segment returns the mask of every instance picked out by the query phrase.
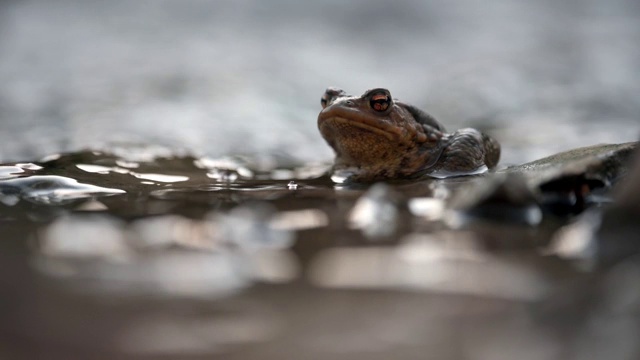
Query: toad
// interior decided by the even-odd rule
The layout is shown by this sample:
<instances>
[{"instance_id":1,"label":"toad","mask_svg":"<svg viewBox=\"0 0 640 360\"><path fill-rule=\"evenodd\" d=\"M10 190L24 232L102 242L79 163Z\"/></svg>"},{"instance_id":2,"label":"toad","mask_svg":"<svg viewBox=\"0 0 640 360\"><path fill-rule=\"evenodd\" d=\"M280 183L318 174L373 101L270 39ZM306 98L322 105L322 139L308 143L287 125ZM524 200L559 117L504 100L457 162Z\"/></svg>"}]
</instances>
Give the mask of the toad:
<instances>
[{"instance_id":1,"label":"toad","mask_svg":"<svg viewBox=\"0 0 640 360\"><path fill-rule=\"evenodd\" d=\"M414 178L425 176L440 178L455 176L480 174L496 167L500 156L500 146L497 141L476 129L464 128L448 134L444 126L427 113L409 104L393 99L388 89L378 88L366 91L362 96L351 96L341 89L330 87L325 92L321 100L322 110L318 117L318 127L322 136L335 152L336 156L334 171L344 175L351 180L364 182L393 179Z\"/></svg>"}]
</instances>

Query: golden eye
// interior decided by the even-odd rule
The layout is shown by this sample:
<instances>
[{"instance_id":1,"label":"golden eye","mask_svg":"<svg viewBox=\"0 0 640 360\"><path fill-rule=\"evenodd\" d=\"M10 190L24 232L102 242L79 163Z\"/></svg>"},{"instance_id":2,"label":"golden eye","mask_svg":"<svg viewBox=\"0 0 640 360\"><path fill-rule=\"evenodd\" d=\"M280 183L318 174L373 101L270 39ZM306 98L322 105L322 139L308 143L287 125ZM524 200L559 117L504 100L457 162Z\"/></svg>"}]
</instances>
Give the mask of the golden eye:
<instances>
[{"instance_id":1,"label":"golden eye","mask_svg":"<svg viewBox=\"0 0 640 360\"><path fill-rule=\"evenodd\" d=\"M391 101L390 96L385 93L375 93L377 94L373 94L370 98L370 104L371 108L377 111L381 112L386 111L391 103Z\"/></svg>"}]
</instances>

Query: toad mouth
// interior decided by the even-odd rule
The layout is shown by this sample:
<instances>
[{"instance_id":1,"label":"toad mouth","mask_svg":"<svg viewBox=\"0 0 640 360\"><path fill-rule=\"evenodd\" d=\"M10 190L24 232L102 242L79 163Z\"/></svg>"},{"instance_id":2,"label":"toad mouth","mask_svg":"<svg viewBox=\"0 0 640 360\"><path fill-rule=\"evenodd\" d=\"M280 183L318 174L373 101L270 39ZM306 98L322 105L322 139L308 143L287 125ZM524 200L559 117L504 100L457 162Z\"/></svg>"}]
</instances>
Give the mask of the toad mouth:
<instances>
[{"instance_id":1,"label":"toad mouth","mask_svg":"<svg viewBox=\"0 0 640 360\"><path fill-rule=\"evenodd\" d=\"M367 131L381 135L385 137L391 141L396 140L394 135L398 135L398 131L387 126L380 126L381 124L377 123L375 126L369 123L370 121L366 122L350 119L345 118L337 116L332 116L328 117L321 118L319 122L319 126L321 130L325 127L330 127L334 124L342 124L363 129Z\"/></svg>"}]
</instances>

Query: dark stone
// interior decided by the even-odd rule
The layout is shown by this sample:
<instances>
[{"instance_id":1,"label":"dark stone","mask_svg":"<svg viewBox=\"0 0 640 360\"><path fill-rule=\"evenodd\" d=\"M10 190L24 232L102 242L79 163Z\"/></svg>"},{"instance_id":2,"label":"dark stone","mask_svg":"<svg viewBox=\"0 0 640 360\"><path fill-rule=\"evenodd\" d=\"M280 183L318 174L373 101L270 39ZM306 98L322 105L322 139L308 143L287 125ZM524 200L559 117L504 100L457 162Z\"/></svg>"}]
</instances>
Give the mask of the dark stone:
<instances>
[{"instance_id":1,"label":"dark stone","mask_svg":"<svg viewBox=\"0 0 640 360\"><path fill-rule=\"evenodd\" d=\"M534 191L543 210L556 215L575 215L580 213L590 206L601 201L600 195L605 194L628 170L628 162L637 146L638 142L629 142L631 143L599 145L574 149L521 165L507 168L504 172L522 174L527 180L528 186Z\"/></svg>"}]
</instances>

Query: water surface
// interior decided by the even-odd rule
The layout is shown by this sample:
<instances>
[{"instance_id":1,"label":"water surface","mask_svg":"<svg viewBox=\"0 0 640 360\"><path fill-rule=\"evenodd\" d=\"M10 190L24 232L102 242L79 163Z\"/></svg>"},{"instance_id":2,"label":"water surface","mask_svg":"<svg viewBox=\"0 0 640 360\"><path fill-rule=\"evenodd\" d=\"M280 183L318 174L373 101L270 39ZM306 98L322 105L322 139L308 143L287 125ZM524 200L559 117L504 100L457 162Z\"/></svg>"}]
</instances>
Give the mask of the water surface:
<instances>
[{"instance_id":1,"label":"water surface","mask_svg":"<svg viewBox=\"0 0 640 360\"><path fill-rule=\"evenodd\" d=\"M2 226L2 291L9 302L1 308L5 318L0 333L15 344L6 350L9 356L47 354L101 358L102 354L130 357L165 356L186 358L217 355L227 358L280 358L300 354L342 358L387 357L414 358L425 351L436 352L440 358L474 358L480 354L523 354L536 358L560 359L565 351L591 352L590 337L601 336L602 327L616 326L617 344L634 344L635 323L610 314L607 302L637 301L625 289L638 270L632 261L612 268L597 266L587 235L574 235L576 231L590 231L580 222L594 223L600 204L595 204L584 217L558 216L528 207L502 205L502 217L460 212L446 205L449 198L462 195L484 176L375 184L335 184L327 174L328 164L294 164L276 159L241 157L210 158L178 153L172 155L155 147L123 146L118 154L96 151L56 154L36 162L7 164L0 167L0 222ZM608 350L623 353L637 351L632 345ZM582 321L598 321L599 325L581 326ZM515 340L519 349L508 350Z\"/></svg>"}]
</instances>

